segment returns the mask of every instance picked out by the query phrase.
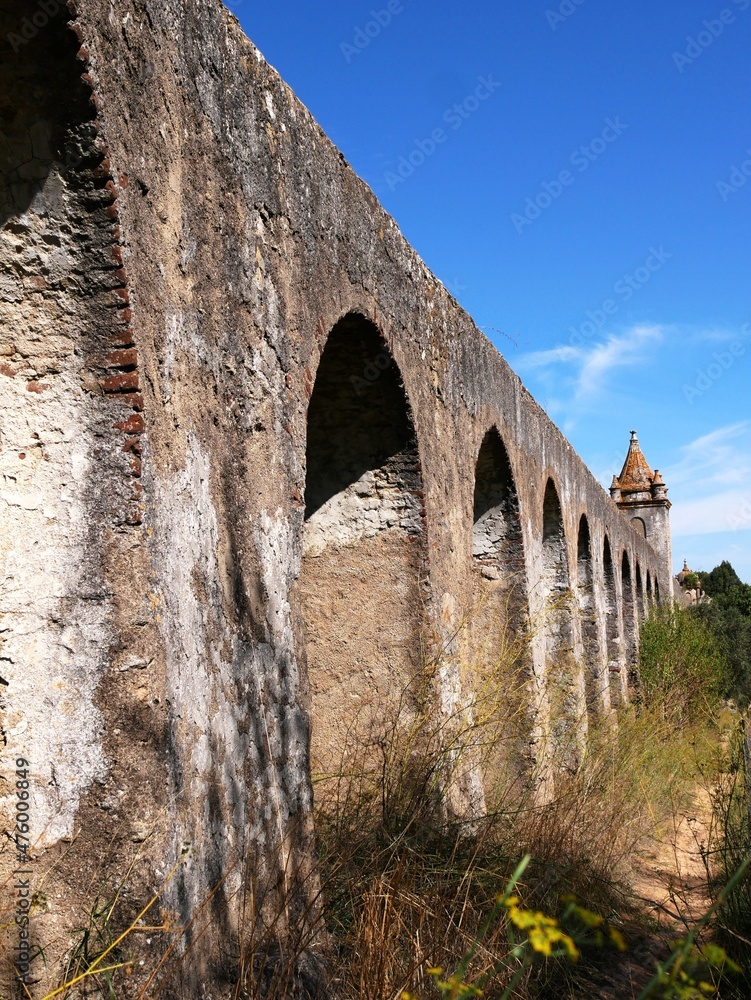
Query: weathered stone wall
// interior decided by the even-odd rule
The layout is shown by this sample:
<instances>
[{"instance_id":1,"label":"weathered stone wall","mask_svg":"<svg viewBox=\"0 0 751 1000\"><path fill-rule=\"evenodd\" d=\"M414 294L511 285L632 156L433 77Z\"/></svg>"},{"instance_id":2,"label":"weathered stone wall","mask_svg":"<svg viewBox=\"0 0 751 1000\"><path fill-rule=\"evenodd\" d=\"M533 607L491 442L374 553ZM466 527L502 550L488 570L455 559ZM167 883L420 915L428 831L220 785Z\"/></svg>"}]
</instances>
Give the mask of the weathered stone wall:
<instances>
[{"instance_id":1,"label":"weathered stone wall","mask_svg":"<svg viewBox=\"0 0 751 1000\"><path fill-rule=\"evenodd\" d=\"M185 857L162 895L192 950L161 995L224 996L242 960L243 914L257 913L278 941L298 932L311 959L299 968L300 985L315 982L316 918L310 741L322 767L338 732L369 697L408 682L428 642L446 647L438 673L437 706L448 715L471 707L476 674L458 637L479 604L492 644L527 621L535 623L523 670L530 710L518 737L530 759L543 757L574 729L579 746L589 720L624 698L635 649L636 567L669 594L668 569L615 506L489 342L428 270L310 116L216 0L82 0L49 19L20 47L7 41L29 10L20 0L2 7L2 234L0 238L0 566L0 672L3 677L4 776L17 755L31 759L32 854L39 891L33 918L34 941L48 947L85 921L85 895L105 872L124 881L131 914ZM493 427L505 453L502 482L479 500L503 509L490 530L477 530L476 460ZM456 810L480 811L484 793L480 776L470 773L452 799ZM156 962L157 948L141 942L144 975ZM13 795L0 799L4 827L12 829ZM345 347L326 369L332 330ZM579 526L586 515L589 537L583 550Z\"/></svg>"},{"instance_id":2,"label":"weathered stone wall","mask_svg":"<svg viewBox=\"0 0 751 1000\"><path fill-rule=\"evenodd\" d=\"M102 150L95 106L76 53L79 46L62 7L54 4L29 42L17 34L30 5L6 2L0 12L0 158L0 618L0 672L5 682L0 713L2 772L0 995L10 996L8 962L19 939L15 919L23 899L11 873L17 868L33 868L33 949L60 940L67 946L70 927L82 925L82 897L124 842L131 846L155 826L154 803L163 800L164 724L151 706L162 699L163 678L148 668L154 657L153 613L148 598L148 565L141 525L140 440L143 418L113 182ZM14 770L18 759L32 762L27 823L14 824L18 794ZM155 879L142 859L135 860L131 875L147 895Z\"/></svg>"}]
</instances>

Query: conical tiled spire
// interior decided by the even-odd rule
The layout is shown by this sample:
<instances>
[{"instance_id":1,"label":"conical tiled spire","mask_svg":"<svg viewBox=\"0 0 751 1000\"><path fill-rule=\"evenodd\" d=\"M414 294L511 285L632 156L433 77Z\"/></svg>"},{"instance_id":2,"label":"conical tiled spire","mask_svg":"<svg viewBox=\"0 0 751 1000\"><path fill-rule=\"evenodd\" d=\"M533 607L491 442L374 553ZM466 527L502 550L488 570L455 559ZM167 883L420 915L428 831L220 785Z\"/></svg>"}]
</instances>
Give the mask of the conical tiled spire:
<instances>
[{"instance_id":1,"label":"conical tiled spire","mask_svg":"<svg viewBox=\"0 0 751 1000\"><path fill-rule=\"evenodd\" d=\"M628 452L620 476L614 476L610 491L612 502L630 519L632 528L660 555L663 568L660 582L662 593L669 597L673 596L673 575L669 515L671 503L667 496L668 488L658 469L653 472L640 448L636 431L632 431Z\"/></svg>"},{"instance_id":2,"label":"conical tiled spire","mask_svg":"<svg viewBox=\"0 0 751 1000\"><path fill-rule=\"evenodd\" d=\"M630 445L626 459L618 481L618 488L624 493L644 491L650 490L655 476L647 462L640 448L636 431L632 431Z\"/></svg>"}]
</instances>

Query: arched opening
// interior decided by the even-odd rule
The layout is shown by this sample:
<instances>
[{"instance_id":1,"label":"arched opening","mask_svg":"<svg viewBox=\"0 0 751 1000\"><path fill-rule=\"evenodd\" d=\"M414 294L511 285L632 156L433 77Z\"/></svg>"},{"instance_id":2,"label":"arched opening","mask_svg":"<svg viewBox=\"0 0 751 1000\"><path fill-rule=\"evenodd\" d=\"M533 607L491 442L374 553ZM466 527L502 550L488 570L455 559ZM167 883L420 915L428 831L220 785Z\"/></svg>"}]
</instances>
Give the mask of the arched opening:
<instances>
[{"instance_id":1,"label":"arched opening","mask_svg":"<svg viewBox=\"0 0 751 1000\"><path fill-rule=\"evenodd\" d=\"M646 595L647 615L654 605L655 601L651 571L648 570L646 580Z\"/></svg>"},{"instance_id":2,"label":"arched opening","mask_svg":"<svg viewBox=\"0 0 751 1000\"><path fill-rule=\"evenodd\" d=\"M583 680L574 658L572 599L566 550L566 542L563 518L558 493L553 480L548 479L543 504L542 563L542 580L544 607L541 631L544 645L551 716L551 732L553 737L556 762L564 769L575 770L578 766L581 750L581 724L585 718Z\"/></svg>"},{"instance_id":3,"label":"arched opening","mask_svg":"<svg viewBox=\"0 0 751 1000\"><path fill-rule=\"evenodd\" d=\"M320 538L321 542L340 541L343 533L350 539L362 531L372 537L381 529L398 524L416 535L421 531L420 473L413 421L399 373L376 327L358 314L344 318L334 327L321 358L308 411L305 500L306 544Z\"/></svg>"},{"instance_id":4,"label":"arched opening","mask_svg":"<svg viewBox=\"0 0 751 1000\"><path fill-rule=\"evenodd\" d=\"M626 688L623 667L623 646L620 636L616 576L609 539L606 534L604 539L603 554L603 566L608 664L610 687L610 699L612 707L621 706L625 702Z\"/></svg>"},{"instance_id":5,"label":"arched opening","mask_svg":"<svg viewBox=\"0 0 751 1000\"><path fill-rule=\"evenodd\" d=\"M472 547L472 555L477 561L502 569L508 577L516 577L524 572L524 556L518 497L507 451L496 429L492 428L484 437L476 463Z\"/></svg>"},{"instance_id":6,"label":"arched opening","mask_svg":"<svg viewBox=\"0 0 751 1000\"><path fill-rule=\"evenodd\" d=\"M646 522L639 516L631 518L631 524L633 528L641 537L646 539L647 533Z\"/></svg>"},{"instance_id":7,"label":"arched opening","mask_svg":"<svg viewBox=\"0 0 751 1000\"><path fill-rule=\"evenodd\" d=\"M557 491L552 479L548 479L543 506L543 578L547 593L551 604L558 606L566 604L569 591L569 578L566 554L566 541L561 507ZM568 620L570 632L570 610L567 620L564 615L564 621Z\"/></svg>"},{"instance_id":8,"label":"arched opening","mask_svg":"<svg viewBox=\"0 0 751 1000\"><path fill-rule=\"evenodd\" d=\"M638 645L638 627L635 604L634 587L628 555L624 550L622 561L622 571L621 575L624 636L624 643L626 659L626 667L629 687L632 687L637 675Z\"/></svg>"},{"instance_id":9,"label":"arched opening","mask_svg":"<svg viewBox=\"0 0 751 1000\"><path fill-rule=\"evenodd\" d=\"M647 614L645 599L645 593L642 574L640 566L637 560L636 567L636 614L637 628L641 625L645 619Z\"/></svg>"},{"instance_id":10,"label":"arched opening","mask_svg":"<svg viewBox=\"0 0 751 1000\"><path fill-rule=\"evenodd\" d=\"M308 410L303 554L300 582L311 698L311 766L320 802L334 786L324 778L342 772L343 757L361 742L366 730L376 724L389 699L408 689L419 657L421 616L420 578L423 566L422 481L414 423L399 371L375 325L361 315L350 314L335 325L322 353Z\"/></svg>"},{"instance_id":11,"label":"arched opening","mask_svg":"<svg viewBox=\"0 0 751 1000\"><path fill-rule=\"evenodd\" d=\"M655 601L658 605L660 602L660 593L659 580L655 576L655 582L654 586L655 592Z\"/></svg>"},{"instance_id":12,"label":"arched opening","mask_svg":"<svg viewBox=\"0 0 751 1000\"><path fill-rule=\"evenodd\" d=\"M530 701L528 685L531 674L528 632L528 594L523 539L518 496L508 453L496 427L484 435L475 466L472 541L472 605L465 660L473 666L477 718L488 718L485 759L482 763L488 807L493 808L494 800L508 796L509 785L525 780L531 770Z\"/></svg>"},{"instance_id":13,"label":"arched opening","mask_svg":"<svg viewBox=\"0 0 751 1000\"><path fill-rule=\"evenodd\" d=\"M577 547L577 599L585 669L585 685L587 712L592 723L604 712L605 696L602 685L608 683L604 667L594 588L594 572L589 524L586 515L582 515L579 524Z\"/></svg>"}]
</instances>

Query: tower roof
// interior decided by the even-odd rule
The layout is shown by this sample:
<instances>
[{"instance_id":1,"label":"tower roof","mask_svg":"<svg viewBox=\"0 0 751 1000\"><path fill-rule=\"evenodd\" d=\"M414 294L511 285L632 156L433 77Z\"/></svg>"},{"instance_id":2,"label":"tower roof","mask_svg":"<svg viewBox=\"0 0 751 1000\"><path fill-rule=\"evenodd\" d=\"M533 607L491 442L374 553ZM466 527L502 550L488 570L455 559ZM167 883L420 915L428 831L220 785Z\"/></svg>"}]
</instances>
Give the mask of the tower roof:
<instances>
[{"instance_id":1,"label":"tower roof","mask_svg":"<svg viewBox=\"0 0 751 1000\"><path fill-rule=\"evenodd\" d=\"M617 480L618 488L624 492L649 491L655 478L655 474L648 464L640 448L636 431L632 431L628 453L621 473Z\"/></svg>"}]
</instances>

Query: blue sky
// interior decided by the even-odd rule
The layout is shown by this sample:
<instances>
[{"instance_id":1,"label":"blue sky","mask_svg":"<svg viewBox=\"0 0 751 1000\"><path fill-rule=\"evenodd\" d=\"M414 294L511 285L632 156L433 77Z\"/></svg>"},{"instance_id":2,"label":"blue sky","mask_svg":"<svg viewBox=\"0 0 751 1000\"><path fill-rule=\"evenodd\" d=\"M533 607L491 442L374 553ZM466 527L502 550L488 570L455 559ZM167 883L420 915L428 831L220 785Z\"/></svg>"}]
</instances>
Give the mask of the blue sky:
<instances>
[{"instance_id":1,"label":"blue sky","mask_svg":"<svg viewBox=\"0 0 751 1000\"><path fill-rule=\"evenodd\" d=\"M335 0L319 5L283 0L267 5L235 0L228 4L258 47L304 102L429 266L482 327L605 486L623 464L631 428L637 429L647 460L661 470L671 491L674 562L705 570L728 558L745 581L751 581L751 258L748 238L751 231L751 0L663 0L662 4L606 5L593 0L509 3L403 0L369 3Z\"/></svg>"}]
</instances>

